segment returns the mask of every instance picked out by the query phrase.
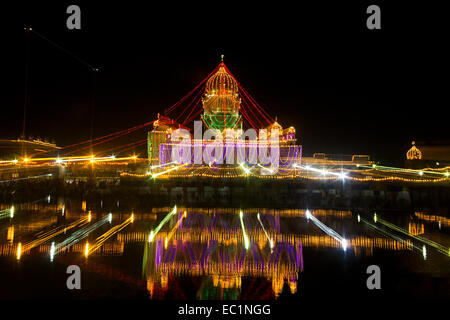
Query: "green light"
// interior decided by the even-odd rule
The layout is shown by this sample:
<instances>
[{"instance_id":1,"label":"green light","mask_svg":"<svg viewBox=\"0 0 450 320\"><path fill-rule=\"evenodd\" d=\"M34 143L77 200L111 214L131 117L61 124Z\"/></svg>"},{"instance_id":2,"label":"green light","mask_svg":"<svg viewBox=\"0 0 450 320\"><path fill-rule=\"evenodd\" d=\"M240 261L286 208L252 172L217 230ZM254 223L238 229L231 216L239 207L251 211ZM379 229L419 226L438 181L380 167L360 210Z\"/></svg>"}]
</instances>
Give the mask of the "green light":
<instances>
[{"instance_id":1,"label":"green light","mask_svg":"<svg viewBox=\"0 0 450 320\"><path fill-rule=\"evenodd\" d=\"M450 248L448 248L440 244L426 238L416 235L410 234L408 230L405 230L387 221L380 218L377 218L378 222L393 230L394 230L421 242L435 248L437 251L445 255L450 252ZM424 244L422 251L424 252L424 258L426 258L426 248Z\"/></svg>"},{"instance_id":2,"label":"green light","mask_svg":"<svg viewBox=\"0 0 450 320\"><path fill-rule=\"evenodd\" d=\"M206 124L208 126L212 128L222 130L226 128L233 128L236 126L239 121L241 117L240 115L219 114L213 115L204 114L202 117Z\"/></svg>"},{"instance_id":3,"label":"green light","mask_svg":"<svg viewBox=\"0 0 450 320\"><path fill-rule=\"evenodd\" d=\"M151 230L149 237L149 243L151 243L156 235L159 231L167 222L172 216L176 214L177 210L177 206L175 205L171 212L169 212L166 216L154 230Z\"/></svg>"},{"instance_id":4,"label":"green light","mask_svg":"<svg viewBox=\"0 0 450 320\"><path fill-rule=\"evenodd\" d=\"M449 178L449 172L429 171L411 169L401 168L386 166L376 165L374 164L370 166L361 165L357 165L357 167L363 167L367 168L372 167L370 168L375 168L378 170L385 170L402 172L407 173L416 173L420 175L421 176L425 174L425 173L430 174L440 175L444 175Z\"/></svg>"}]
</instances>

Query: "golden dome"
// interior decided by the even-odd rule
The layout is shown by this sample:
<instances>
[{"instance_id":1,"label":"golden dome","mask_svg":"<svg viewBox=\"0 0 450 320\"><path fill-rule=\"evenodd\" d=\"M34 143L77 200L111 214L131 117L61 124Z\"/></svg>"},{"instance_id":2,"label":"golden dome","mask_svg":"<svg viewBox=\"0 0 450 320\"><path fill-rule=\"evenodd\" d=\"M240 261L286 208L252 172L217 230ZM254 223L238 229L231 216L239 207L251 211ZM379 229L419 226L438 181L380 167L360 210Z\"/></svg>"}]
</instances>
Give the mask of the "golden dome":
<instances>
[{"instance_id":1,"label":"golden dome","mask_svg":"<svg viewBox=\"0 0 450 320\"><path fill-rule=\"evenodd\" d=\"M206 84L205 93L209 95L236 95L238 92L238 86L236 82L232 76L226 71L225 66L223 62L221 62L218 71L212 76L207 80Z\"/></svg>"},{"instance_id":2,"label":"golden dome","mask_svg":"<svg viewBox=\"0 0 450 320\"><path fill-rule=\"evenodd\" d=\"M266 128L268 131L269 133L272 130L278 130L280 135L282 132L283 128L277 121L277 117L275 117L275 121Z\"/></svg>"},{"instance_id":3,"label":"golden dome","mask_svg":"<svg viewBox=\"0 0 450 320\"><path fill-rule=\"evenodd\" d=\"M237 83L233 76L228 73L225 64L221 62L216 73L207 80L205 88L205 93L202 99L202 101L204 112L202 117L208 127L217 129L234 128L238 126L241 122L241 117L239 113L241 102L239 95L239 88Z\"/></svg>"}]
</instances>

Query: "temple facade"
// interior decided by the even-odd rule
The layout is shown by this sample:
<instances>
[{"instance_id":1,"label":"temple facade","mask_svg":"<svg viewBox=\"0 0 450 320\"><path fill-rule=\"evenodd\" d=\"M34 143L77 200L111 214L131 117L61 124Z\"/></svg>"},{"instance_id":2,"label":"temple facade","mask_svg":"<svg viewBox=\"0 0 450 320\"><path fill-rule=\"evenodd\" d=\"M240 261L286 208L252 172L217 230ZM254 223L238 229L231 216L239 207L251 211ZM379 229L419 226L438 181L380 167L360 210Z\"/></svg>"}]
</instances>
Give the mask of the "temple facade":
<instances>
[{"instance_id":1,"label":"temple facade","mask_svg":"<svg viewBox=\"0 0 450 320\"><path fill-rule=\"evenodd\" d=\"M294 164L299 165L301 161L302 148L297 144L296 131L293 126L283 128L278 122L277 118L268 125L260 128L256 127L255 123L262 123L257 119L253 119L241 109L242 103L241 94L247 95L222 61L211 76L205 82L203 95L201 99L202 111L196 123L192 122L182 125L169 118L158 115L158 119L154 123L154 128L148 135L148 153L151 164L150 170L159 170L167 164L182 163L182 164L209 167L213 169L210 174L220 174L220 167L237 167L245 165L264 167L271 166L289 168ZM183 149L177 153L183 154L178 158L174 160L174 152L175 148ZM212 137L205 138L202 133L207 130ZM218 147L219 143L223 147L221 152ZM266 174L272 171L261 169ZM247 127L244 122L243 116L245 116ZM184 134L180 139L181 129ZM273 164L276 157L277 164Z\"/></svg>"}]
</instances>

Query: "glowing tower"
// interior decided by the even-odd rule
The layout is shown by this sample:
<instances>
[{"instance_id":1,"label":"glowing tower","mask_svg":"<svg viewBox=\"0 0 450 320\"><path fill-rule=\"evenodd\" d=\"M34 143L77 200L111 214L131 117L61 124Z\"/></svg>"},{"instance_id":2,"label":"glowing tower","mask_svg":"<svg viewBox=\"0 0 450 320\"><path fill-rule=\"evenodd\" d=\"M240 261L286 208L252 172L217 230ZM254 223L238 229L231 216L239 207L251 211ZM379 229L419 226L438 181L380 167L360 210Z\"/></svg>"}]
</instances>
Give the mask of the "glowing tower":
<instances>
[{"instance_id":1,"label":"glowing tower","mask_svg":"<svg viewBox=\"0 0 450 320\"><path fill-rule=\"evenodd\" d=\"M218 71L207 80L205 90L204 96L202 100L203 108L203 112L202 119L209 128L222 131L228 128L235 129L240 128L242 124L241 116L239 112L241 101L238 92L239 91L237 82L227 71L225 65L222 60L219 66Z\"/></svg>"}]
</instances>

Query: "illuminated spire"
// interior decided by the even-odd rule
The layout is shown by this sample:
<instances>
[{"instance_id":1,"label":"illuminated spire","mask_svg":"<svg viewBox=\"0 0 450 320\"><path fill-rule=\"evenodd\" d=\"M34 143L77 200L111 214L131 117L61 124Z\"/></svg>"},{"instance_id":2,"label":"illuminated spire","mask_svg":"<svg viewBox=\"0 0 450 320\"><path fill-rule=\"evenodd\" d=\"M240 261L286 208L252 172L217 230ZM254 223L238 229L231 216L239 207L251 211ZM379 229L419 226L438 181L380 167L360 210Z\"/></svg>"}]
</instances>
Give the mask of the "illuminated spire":
<instances>
[{"instance_id":1,"label":"illuminated spire","mask_svg":"<svg viewBox=\"0 0 450 320\"><path fill-rule=\"evenodd\" d=\"M232 75L229 74L223 60L224 56L222 53L221 60L222 60L216 69L217 71L206 81L205 90L205 94L202 100L204 111L203 118L207 126L215 129L234 128L238 126L240 119L239 111L241 102L239 95L239 89L238 84Z\"/></svg>"},{"instance_id":2,"label":"illuminated spire","mask_svg":"<svg viewBox=\"0 0 450 320\"><path fill-rule=\"evenodd\" d=\"M221 54L221 61L222 63L224 59L224 55L222 54Z\"/></svg>"}]
</instances>

